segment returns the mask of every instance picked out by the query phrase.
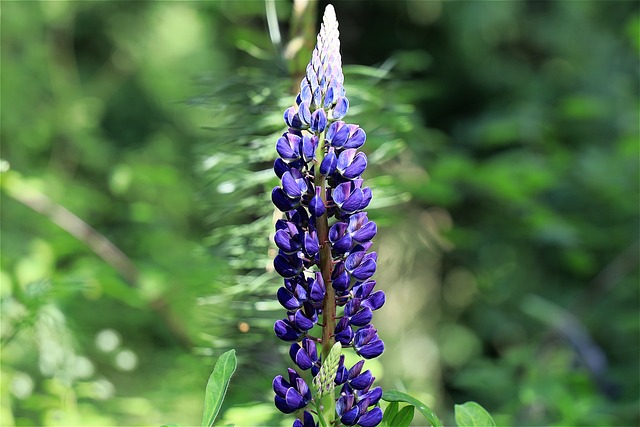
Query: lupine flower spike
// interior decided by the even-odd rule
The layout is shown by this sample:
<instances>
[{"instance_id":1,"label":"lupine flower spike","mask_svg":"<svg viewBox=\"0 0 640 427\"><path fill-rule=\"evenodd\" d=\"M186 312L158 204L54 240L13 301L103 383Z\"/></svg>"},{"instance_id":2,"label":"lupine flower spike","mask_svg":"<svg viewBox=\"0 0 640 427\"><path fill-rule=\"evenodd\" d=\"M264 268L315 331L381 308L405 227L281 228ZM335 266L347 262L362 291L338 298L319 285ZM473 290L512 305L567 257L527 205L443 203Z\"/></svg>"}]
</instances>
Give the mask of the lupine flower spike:
<instances>
[{"instance_id":1,"label":"lupine flower spike","mask_svg":"<svg viewBox=\"0 0 640 427\"><path fill-rule=\"evenodd\" d=\"M377 264L377 254L369 251L378 227L364 212L372 197L371 189L365 187L361 176L367 166L367 155L357 150L365 143L366 133L357 125L344 122L349 106L345 93L340 51L338 25L334 9L330 4L325 11L317 42L293 106L284 111L284 122L289 128L276 142L278 157L273 168L281 183L272 190L272 202L284 215L276 223L275 243L280 251L274 261L275 270L283 277L283 286L277 291L277 298L286 311L286 316L275 323L274 330L278 338L291 343L289 354L298 371L288 368L288 380L279 374L273 381L276 408L287 414L305 409L293 423L293 427L312 427L334 425L373 427L380 423L383 415L378 403L382 395L382 388L372 386L375 379L369 370L364 370L364 360L349 368L345 366L342 350L350 348L363 359L375 358L384 351L384 344L371 323L373 312L385 303L383 291L375 291L376 281L372 280Z\"/></svg>"}]
</instances>

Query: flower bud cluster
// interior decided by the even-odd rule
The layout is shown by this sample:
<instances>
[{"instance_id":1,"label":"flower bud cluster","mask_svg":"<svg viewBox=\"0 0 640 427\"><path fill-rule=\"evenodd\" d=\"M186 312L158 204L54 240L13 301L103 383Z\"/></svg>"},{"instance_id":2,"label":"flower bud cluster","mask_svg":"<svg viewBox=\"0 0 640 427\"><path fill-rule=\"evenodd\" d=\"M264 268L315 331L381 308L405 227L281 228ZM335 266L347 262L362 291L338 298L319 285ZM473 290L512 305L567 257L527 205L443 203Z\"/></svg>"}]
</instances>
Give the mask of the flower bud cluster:
<instances>
[{"instance_id":1,"label":"flower bud cluster","mask_svg":"<svg viewBox=\"0 0 640 427\"><path fill-rule=\"evenodd\" d=\"M364 211L373 197L370 188L364 186L361 176L367 166L367 155L357 150L365 143L366 134L359 126L341 121L348 111L349 103L345 95L339 48L338 25L333 8L330 4L326 10L317 42L294 105L285 111L284 120L289 129L276 142L277 159L273 168L281 183L272 190L272 202L284 215L277 221L274 239L279 251L274 260L274 266L284 283L277 293L278 300L287 311L285 317L275 323L274 330L278 338L292 343L289 354L296 366L316 377L323 366L323 355L319 354L318 344L331 345L323 340L339 341L343 348L350 347L362 358L369 359L379 356L385 347L371 323L373 312L385 303L385 294L374 290L376 283L372 278L377 268L377 254L369 251L378 228ZM377 405L383 391L378 387L373 387L374 378L369 370L363 371L364 359L347 369L343 354L334 370L336 387L341 386L335 407L337 417L343 425L375 426L381 421L382 412ZM289 368L288 381L279 375L273 381L276 407L284 413L291 413L306 407L314 398L308 385L295 370ZM316 425L311 414L305 411L301 420L296 420L293 426L308 427ZM322 339L311 336L313 328L323 328Z\"/></svg>"}]
</instances>

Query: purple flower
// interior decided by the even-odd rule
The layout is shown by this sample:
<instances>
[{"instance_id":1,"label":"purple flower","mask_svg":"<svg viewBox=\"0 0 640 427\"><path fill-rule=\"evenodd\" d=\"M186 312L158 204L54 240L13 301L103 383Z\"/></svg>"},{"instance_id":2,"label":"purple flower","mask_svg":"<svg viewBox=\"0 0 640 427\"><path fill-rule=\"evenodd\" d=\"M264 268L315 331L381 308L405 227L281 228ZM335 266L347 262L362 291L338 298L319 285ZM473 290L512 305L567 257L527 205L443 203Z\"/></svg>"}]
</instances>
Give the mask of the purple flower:
<instances>
[{"instance_id":1,"label":"purple flower","mask_svg":"<svg viewBox=\"0 0 640 427\"><path fill-rule=\"evenodd\" d=\"M306 382L291 368L288 369L289 379L288 383L281 375L276 376L273 381L273 388L276 394L275 399L275 404L278 409L284 413L291 413L306 406L311 399L311 392Z\"/></svg>"},{"instance_id":2,"label":"purple flower","mask_svg":"<svg viewBox=\"0 0 640 427\"><path fill-rule=\"evenodd\" d=\"M303 416L303 420L297 419L294 422L292 427L318 427L318 423L314 422L313 416L308 412L304 410Z\"/></svg>"},{"instance_id":3,"label":"purple flower","mask_svg":"<svg viewBox=\"0 0 640 427\"><path fill-rule=\"evenodd\" d=\"M367 156L359 150L365 143L367 133L356 124L349 124L342 120L348 112L349 102L346 97L339 45L338 23L332 6L327 6L317 42L293 105L284 111L283 120L288 129L275 143L279 158L274 163L274 172L281 182L272 190L272 202L284 214L276 223L274 241L279 250L274 260L274 269L283 279L284 285L278 289L277 298L286 311L286 317L274 323L274 332L279 339L292 343L288 352L294 364L302 370L310 370L313 377L324 384L322 390L328 390L324 361L334 341L352 349L365 360L376 357L384 351L384 344L371 324L374 311L382 307L385 301L384 292L375 290L376 281L371 279L377 268L377 254L369 251L378 226L364 212L372 198L371 189L364 186L362 177L368 165ZM382 420L382 411L377 405L383 392L379 387L373 387L374 377L370 370L363 370L363 359L348 370L344 365L344 355L340 355L339 363L328 383L343 387L336 403L336 415L344 425L376 426ZM304 381L293 369L289 369L289 382L278 376L274 379L275 404L282 412L290 413L305 407L314 397ZM317 427L312 414L305 411L302 417L294 422L294 427ZM318 326L322 328L322 340L309 335ZM323 347L324 355L318 352L318 343Z\"/></svg>"}]
</instances>

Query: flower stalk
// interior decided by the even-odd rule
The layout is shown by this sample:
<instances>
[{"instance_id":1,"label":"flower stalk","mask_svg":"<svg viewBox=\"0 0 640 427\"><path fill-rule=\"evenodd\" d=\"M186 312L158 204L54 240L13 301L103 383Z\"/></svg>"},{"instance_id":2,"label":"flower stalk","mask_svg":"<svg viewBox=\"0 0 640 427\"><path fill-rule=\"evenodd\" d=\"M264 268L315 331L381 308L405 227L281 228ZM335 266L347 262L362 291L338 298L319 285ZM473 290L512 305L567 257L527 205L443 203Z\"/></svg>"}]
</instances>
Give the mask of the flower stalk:
<instances>
[{"instance_id":1,"label":"flower stalk","mask_svg":"<svg viewBox=\"0 0 640 427\"><path fill-rule=\"evenodd\" d=\"M278 300L287 311L287 317L277 321L274 326L275 334L282 340L291 342L290 355L298 369L311 371L314 387L310 387L298 372L290 367L288 382L280 374L274 379L275 405L285 414L301 410L311 403L315 406L318 423L307 410L294 423L294 427L312 427L334 425L373 427L381 422L382 412L378 405L382 392L381 387L373 387L374 378L369 370L363 371L363 359L349 369L344 365L343 348L349 348L365 360L379 356L385 347L371 323L373 312L384 304L385 298L383 291L374 291L376 281L371 279L377 267L377 254L369 251L378 228L364 211L372 197L371 190L363 185L362 175L367 165L366 155L358 150L366 141L366 134L359 126L341 121L350 107L344 90L340 55L338 24L333 7L329 4L325 11L320 32L294 105L285 111L284 120L289 129L275 142L279 157L274 164L274 171L282 183L271 191L273 203L283 214L283 218L277 221L274 239L279 251L274 261L275 270L284 278L284 284L278 291ZM318 326L322 328L319 353L316 340L309 332ZM341 386L337 400L335 389Z\"/></svg>"}]
</instances>

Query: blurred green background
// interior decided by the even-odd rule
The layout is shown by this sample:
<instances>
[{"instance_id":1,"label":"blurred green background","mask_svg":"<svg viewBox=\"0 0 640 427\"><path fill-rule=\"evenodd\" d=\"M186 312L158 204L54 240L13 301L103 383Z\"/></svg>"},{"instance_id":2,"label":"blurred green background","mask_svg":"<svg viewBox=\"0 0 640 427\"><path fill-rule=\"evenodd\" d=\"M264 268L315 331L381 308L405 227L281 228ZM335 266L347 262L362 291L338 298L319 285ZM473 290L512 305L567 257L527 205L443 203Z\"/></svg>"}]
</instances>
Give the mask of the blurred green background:
<instances>
[{"instance_id":1,"label":"blurred green background","mask_svg":"<svg viewBox=\"0 0 640 427\"><path fill-rule=\"evenodd\" d=\"M1 2L1 296L2 344L0 425L51 426L199 424L206 379L218 354L236 347L240 363L223 410L223 421L240 425L291 425L272 407L271 379L290 365L286 348L272 334L272 323L283 314L274 297L279 281L269 266L273 255L268 239L274 219L268 193L276 182L270 169L275 139L283 130L281 112L293 102L292 90L310 49L324 2L295 2L307 11L298 16L289 1L152 2ZM452 423L452 404L474 399L487 408L501 425L558 425L630 426L639 424L639 144L638 115L640 27L637 1L534 2L337 1L351 122L359 123L369 134L365 148L371 164L364 177L375 192L370 216L378 222L379 285L387 294L387 303L374 320L388 349L371 367L383 387L406 390L435 408L448 425Z\"/></svg>"}]
</instances>

